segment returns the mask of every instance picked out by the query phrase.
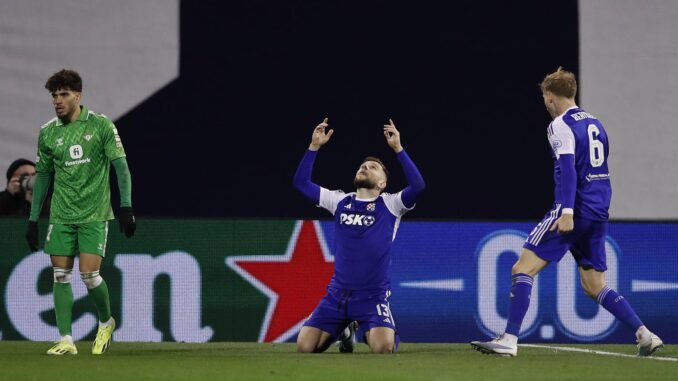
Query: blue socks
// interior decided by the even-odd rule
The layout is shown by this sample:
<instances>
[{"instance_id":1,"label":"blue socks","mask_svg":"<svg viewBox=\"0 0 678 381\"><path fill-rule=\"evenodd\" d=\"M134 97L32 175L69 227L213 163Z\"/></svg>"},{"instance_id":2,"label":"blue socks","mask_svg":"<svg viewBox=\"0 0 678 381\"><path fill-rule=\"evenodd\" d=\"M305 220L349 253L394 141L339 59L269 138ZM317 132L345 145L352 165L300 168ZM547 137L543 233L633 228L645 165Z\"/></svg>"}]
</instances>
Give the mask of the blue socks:
<instances>
[{"instance_id":1,"label":"blue socks","mask_svg":"<svg viewBox=\"0 0 678 381\"><path fill-rule=\"evenodd\" d=\"M529 307L533 278L526 274L520 273L512 276L512 285L510 293L510 299L507 324L505 332L519 337L520 328L525 315ZM642 322L626 299L614 290L608 287L604 287L597 296L596 301L618 319L635 331L643 325Z\"/></svg>"},{"instance_id":2,"label":"blue socks","mask_svg":"<svg viewBox=\"0 0 678 381\"><path fill-rule=\"evenodd\" d=\"M630 327L635 331L643 325L636 313L624 297L616 292L616 291L606 286L601 290L596 298L596 302L602 306L611 313L618 319Z\"/></svg>"},{"instance_id":3,"label":"blue socks","mask_svg":"<svg viewBox=\"0 0 678 381\"><path fill-rule=\"evenodd\" d=\"M505 332L517 336L519 335L521 325L529 306L533 280L531 276L521 273L519 273L512 276L512 286L510 292L510 299L507 324Z\"/></svg>"}]
</instances>

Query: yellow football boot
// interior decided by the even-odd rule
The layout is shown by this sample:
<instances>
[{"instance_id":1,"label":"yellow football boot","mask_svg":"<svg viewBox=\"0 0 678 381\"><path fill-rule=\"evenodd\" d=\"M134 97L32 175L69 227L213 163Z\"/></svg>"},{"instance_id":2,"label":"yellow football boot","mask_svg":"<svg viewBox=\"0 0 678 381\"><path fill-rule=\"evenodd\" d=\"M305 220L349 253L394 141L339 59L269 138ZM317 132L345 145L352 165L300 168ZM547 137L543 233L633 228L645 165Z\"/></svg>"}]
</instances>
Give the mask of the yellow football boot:
<instances>
[{"instance_id":1,"label":"yellow football boot","mask_svg":"<svg viewBox=\"0 0 678 381\"><path fill-rule=\"evenodd\" d=\"M115 330L115 319L111 318L112 321L110 325L103 326L99 326L97 334L92 347L92 354L97 355L103 354L107 350L110 345L112 338L113 331Z\"/></svg>"}]
</instances>

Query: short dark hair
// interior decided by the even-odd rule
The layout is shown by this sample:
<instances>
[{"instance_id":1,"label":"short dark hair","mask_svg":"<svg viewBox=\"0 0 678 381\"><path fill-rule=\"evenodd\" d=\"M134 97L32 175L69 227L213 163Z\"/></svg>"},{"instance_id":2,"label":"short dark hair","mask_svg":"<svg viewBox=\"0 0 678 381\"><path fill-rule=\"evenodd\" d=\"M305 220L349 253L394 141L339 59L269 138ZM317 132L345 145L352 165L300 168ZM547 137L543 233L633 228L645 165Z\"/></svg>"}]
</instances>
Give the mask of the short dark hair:
<instances>
[{"instance_id":1,"label":"short dark hair","mask_svg":"<svg viewBox=\"0 0 678 381\"><path fill-rule=\"evenodd\" d=\"M45 85L45 88L52 93L60 89L67 89L78 92L82 92L82 80L78 72L72 70L66 69L62 69L51 76L47 81Z\"/></svg>"},{"instance_id":2,"label":"short dark hair","mask_svg":"<svg viewBox=\"0 0 678 381\"><path fill-rule=\"evenodd\" d=\"M386 177L387 183L389 178L389 173L386 167L382 161L378 158L376 157L368 156L363 160L361 164L366 162L369 161L377 162L382 168L386 176Z\"/></svg>"}]
</instances>

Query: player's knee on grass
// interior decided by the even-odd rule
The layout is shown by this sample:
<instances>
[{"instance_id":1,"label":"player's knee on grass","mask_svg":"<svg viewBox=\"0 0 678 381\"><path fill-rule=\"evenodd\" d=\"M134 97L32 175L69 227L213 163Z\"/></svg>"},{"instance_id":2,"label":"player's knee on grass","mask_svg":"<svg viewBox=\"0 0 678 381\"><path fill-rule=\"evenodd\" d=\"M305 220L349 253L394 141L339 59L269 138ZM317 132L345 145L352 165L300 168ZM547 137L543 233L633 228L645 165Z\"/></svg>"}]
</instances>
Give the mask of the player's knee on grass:
<instances>
[{"instance_id":1,"label":"player's knee on grass","mask_svg":"<svg viewBox=\"0 0 678 381\"><path fill-rule=\"evenodd\" d=\"M389 354L394 352L394 346L395 344L393 340L374 340L374 342L370 342L370 348L373 353L378 354Z\"/></svg>"},{"instance_id":2,"label":"player's knee on grass","mask_svg":"<svg viewBox=\"0 0 678 381\"><path fill-rule=\"evenodd\" d=\"M297 345L296 349L298 353L313 353L315 352L317 347L317 343L315 341L309 340L297 340Z\"/></svg>"},{"instance_id":3,"label":"player's knee on grass","mask_svg":"<svg viewBox=\"0 0 678 381\"><path fill-rule=\"evenodd\" d=\"M329 334L315 328L309 327L303 327L298 336L297 341L297 353L316 353L323 352L329 345Z\"/></svg>"},{"instance_id":4,"label":"player's knee on grass","mask_svg":"<svg viewBox=\"0 0 678 381\"><path fill-rule=\"evenodd\" d=\"M376 354L385 354L394 353L395 347L395 336L393 331L389 329L381 328L377 328L371 330L367 332L366 336L367 342L372 352Z\"/></svg>"}]
</instances>

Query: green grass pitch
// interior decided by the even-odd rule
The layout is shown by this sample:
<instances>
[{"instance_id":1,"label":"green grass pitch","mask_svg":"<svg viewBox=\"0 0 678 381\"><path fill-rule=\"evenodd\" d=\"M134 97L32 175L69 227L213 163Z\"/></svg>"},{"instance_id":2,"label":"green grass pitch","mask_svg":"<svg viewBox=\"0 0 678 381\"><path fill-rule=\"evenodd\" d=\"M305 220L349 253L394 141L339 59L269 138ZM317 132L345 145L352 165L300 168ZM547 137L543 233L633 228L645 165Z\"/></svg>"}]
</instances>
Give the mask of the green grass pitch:
<instances>
[{"instance_id":1,"label":"green grass pitch","mask_svg":"<svg viewBox=\"0 0 678 381\"><path fill-rule=\"evenodd\" d=\"M294 344L220 343L196 344L170 343L113 343L109 351L102 356L90 355L91 342L77 342L79 354L75 356L53 357L45 354L51 343L16 341L0 341L0 380L76 380L80 381L113 380L313 380L369 381L386 380L578 380L678 380L678 362L606 356L588 353L563 352L540 348L520 348L518 358L506 358L483 355L475 351L467 344L420 344L402 343L397 355L371 355L364 344L358 344L354 354L340 354L335 346L323 354L302 355L295 353ZM635 347L631 345L568 345L566 346L628 354L635 354ZM656 356L678 358L678 349L668 346Z\"/></svg>"}]
</instances>

